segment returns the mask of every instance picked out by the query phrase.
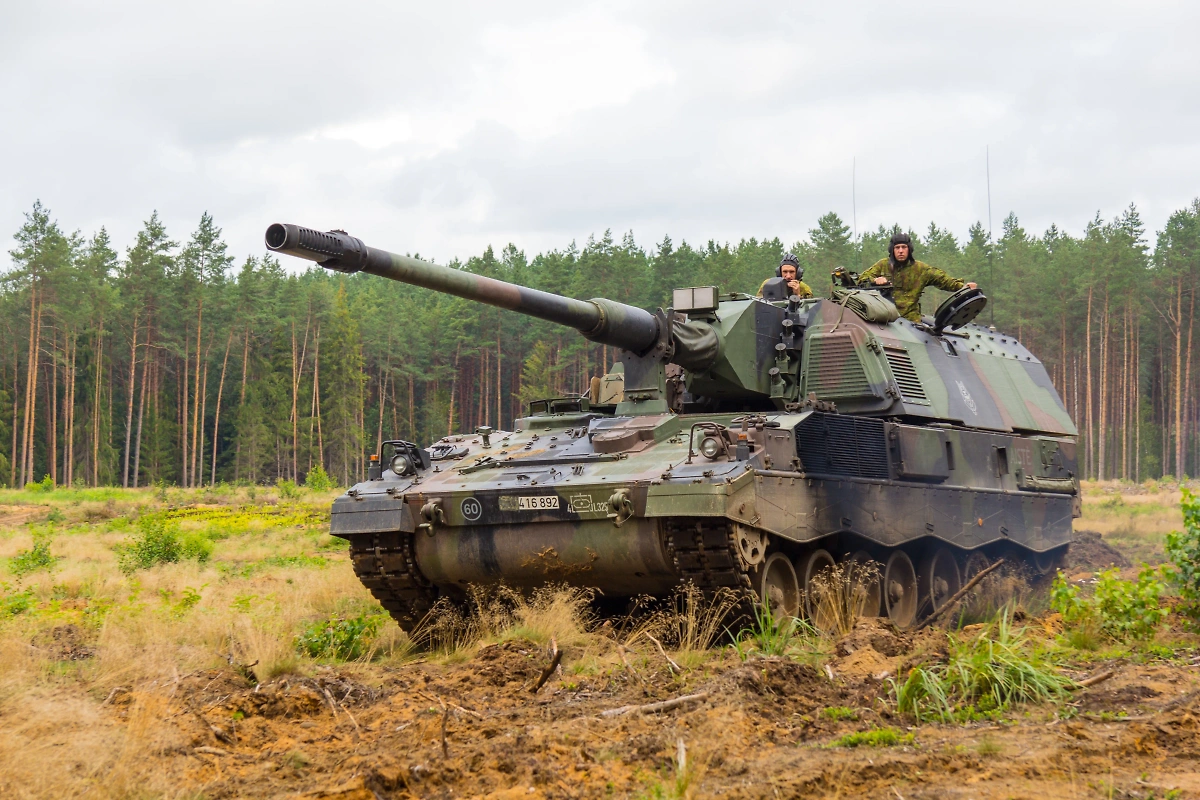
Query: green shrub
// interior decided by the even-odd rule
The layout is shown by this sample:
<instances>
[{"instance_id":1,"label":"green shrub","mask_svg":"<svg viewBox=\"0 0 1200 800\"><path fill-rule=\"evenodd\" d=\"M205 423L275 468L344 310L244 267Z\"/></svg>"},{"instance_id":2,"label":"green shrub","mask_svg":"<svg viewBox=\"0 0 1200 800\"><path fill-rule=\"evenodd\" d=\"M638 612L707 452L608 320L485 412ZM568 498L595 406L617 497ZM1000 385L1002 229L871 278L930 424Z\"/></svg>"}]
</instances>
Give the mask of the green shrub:
<instances>
[{"instance_id":1,"label":"green shrub","mask_svg":"<svg viewBox=\"0 0 1200 800\"><path fill-rule=\"evenodd\" d=\"M1013 629L1010 614L1006 611L997 621L974 638L961 643L952 634L949 638L949 657L945 664L914 668L903 683L892 682L899 712L912 713L919 720L938 719L945 721L994 716L1016 703L1043 701L1063 697L1070 682L1026 636L1024 629Z\"/></svg>"},{"instance_id":2,"label":"green shrub","mask_svg":"<svg viewBox=\"0 0 1200 800\"><path fill-rule=\"evenodd\" d=\"M826 718L833 721L852 720L858 720L857 712L852 708L840 706L822 708L821 715Z\"/></svg>"},{"instance_id":3,"label":"green shrub","mask_svg":"<svg viewBox=\"0 0 1200 800\"><path fill-rule=\"evenodd\" d=\"M1119 579L1115 568L1098 573L1095 589L1091 598L1081 596L1078 587L1069 584L1061 572L1056 576L1051 589L1051 607L1060 613L1067 624L1081 630L1096 630L1114 641L1145 640L1151 638L1168 611L1159 602L1165 587L1158 570L1144 565L1136 582Z\"/></svg>"},{"instance_id":4,"label":"green shrub","mask_svg":"<svg viewBox=\"0 0 1200 800\"><path fill-rule=\"evenodd\" d=\"M306 487L311 490L320 492L324 492L335 488L335 484L332 479L320 465L315 465L307 474L304 482Z\"/></svg>"},{"instance_id":5,"label":"green shrub","mask_svg":"<svg viewBox=\"0 0 1200 800\"><path fill-rule=\"evenodd\" d=\"M157 514L141 517L137 523L137 533L115 548L120 568L127 576L141 569L149 569L159 564L174 563L184 560L194 559L202 563L206 563L213 551L213 543L201 534L195 533L182 534L178 522Z\"/></svg>"},{"instance_id":6,"label":"green shrub","mask_svg":"<svg viewBox=\"0 0 1200 800\"><path fill-rule=\"evenodd\" d=\"M30 482L25 484L25 490L32 492L49 492L54 490L55 484L47 473L40 482Z\"/></svg>"},{"instance_id":7,"label":"green shrub","mask_svg":"<svg viewBox=\"0 0 1200 800\"><path fill-rule=\"evenodd\" d=\"M282 498L288 500L296 500L301 496L299 488L295 482L288 479L280 479L277 482L276 486L279 493Z\"/></svg>"},{"instance_id":8,"label":"green shrub","mask_svg":"<svg viewBox=\"0 0 1200 800\"><path fill-rule=\"evenodd\" d=\"M1166 553L1172 564L1170 576L1184 602L1182 610L1194 620L1200 621L1200 502L1194 493L1187 489L1183 489L1181 505L1183 516L1184 528L1183 532L1173 531L1166 536Z\"/></svg>"},{"instance_id":9,"label":"green shrub","mask_svg":"<svg viewBox=\"0 0 1200 800\"><path fill-rule=\"evenodd\" d=\"M20 591L14 591L7 583L0 583L0 619L15 616L31 609L36 605L33 586Z\"/></svg>"},{"instance_id":10,"label":"green shrub","mask_svg":"<svg viewBox=\"0 0 1200 800\"><path fill-rule=\"evenodd\" d=\"M852 732L841 737L833 742L831 746L853 748L861 746L876 747L883 747L912 744L914 740L914 734L902 734L896 728L881 728L864 731Z\"/></svg>"},{"instance_id":11,"label":"green shrub","mask_svg":"<svg viewBox=\"0 0 1200 800\"><path fill-rule=\"evenodd\" d=\"M347 661L361 658L370 648L383 622L381 614L364 612L352 617L344 617L335 614L324 620L318 620L308 624L296 638L297 650L314 658L327 658Z\"/></svg>"},{"instance_id":12,"label":"green shrub","mask_svg":"<svg viewBox=\"0 0 1200 800\"><path fill-rule=\"evenodd\" d=\"M52 568L58 559L50 553L50 546L53 536L53 529L34 529L32 533L33 541L31 549L18 551L16 555L9 559L9 567L14 576L21 577L27 574L40 570Z\"/></svg>"}]
</instances>

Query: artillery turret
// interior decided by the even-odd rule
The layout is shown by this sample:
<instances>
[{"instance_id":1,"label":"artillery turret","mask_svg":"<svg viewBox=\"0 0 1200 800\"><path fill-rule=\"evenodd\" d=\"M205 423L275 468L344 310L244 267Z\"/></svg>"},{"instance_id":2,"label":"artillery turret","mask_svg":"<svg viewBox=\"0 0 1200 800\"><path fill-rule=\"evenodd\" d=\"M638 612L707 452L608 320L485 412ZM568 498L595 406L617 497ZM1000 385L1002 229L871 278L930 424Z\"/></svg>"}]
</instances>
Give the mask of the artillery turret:
<instances>
[{"instance_id":1,"label":"artillery turret","mask_svg":"<svg viewBox=\"0 0 1200 800\"><path fill-rule=\"evenodd\" d=\"M942 605L972 575L1000 556L1044 574L1064 556L1079 505L1075 429L1041 363L1013 337L970 323L986 301L974 288L951 295L935 317L918 324L898 318L894 305L878 291L839 287L830 298L770 300L698 286L674 291L672 309L650 312L606 299L575 300L372 248L346 234L275 223L266 230L267 248L344 272L366 272L570 326L587 339L619 348L624 384L619 403L595 407L585 398L536 402L512 432L481 430L421 447L409 442L386 442L378 469L334 502L330 532L349 541L356 574L403 626L411 629L439 597L461 597L469 584L502 582L525 587L564 582L597 589L609 597L668 593L688 581L709 592L724 587L770 604L777 613L801 615L813 576L836 561L875 561L881 578L868 591L868 608L905 627Z\"/></svg>"}]
</instances>

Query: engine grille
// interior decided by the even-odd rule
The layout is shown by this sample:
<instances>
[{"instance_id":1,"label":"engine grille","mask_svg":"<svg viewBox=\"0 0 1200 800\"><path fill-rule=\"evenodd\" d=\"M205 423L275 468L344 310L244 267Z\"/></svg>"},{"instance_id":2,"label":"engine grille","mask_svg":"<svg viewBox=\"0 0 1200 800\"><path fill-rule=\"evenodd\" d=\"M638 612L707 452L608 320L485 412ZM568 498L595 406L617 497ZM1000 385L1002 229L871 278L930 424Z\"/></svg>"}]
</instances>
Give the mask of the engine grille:
<instances>
[{"instance_id":1,"label":"engine grille","mask_svg":"<svg viewBox=\"0 0 1200 800\"><path fill-rule=\"evenodd\" d=\"M929 405L929 402L921 381L908 352L905 348L884 347L884 351L893 376L904 401L908 403Z\"/></svg>"},{"instance_id":2,"label":"engine grille","mask_svg":"<svg viewBox=\"0 0 1200 800\"><path fill-rule=\"evenodd\" d=\"M811 415L796 430L797 451L805 472L879 479L889 479L889 465L884 422L875 418L817 412Z\"/></svg>"},{"instance_id":3,"label":"engine grille","mask_svg":"<svg viewBox=\"0 0 1200 800\"><path fill-rule=\"evenodd\" d=\"M816 393L819 399L826 400L875 396L860 357L849 334L816 335L810 338L804 393Z\"/></svg>"}]
</instances>

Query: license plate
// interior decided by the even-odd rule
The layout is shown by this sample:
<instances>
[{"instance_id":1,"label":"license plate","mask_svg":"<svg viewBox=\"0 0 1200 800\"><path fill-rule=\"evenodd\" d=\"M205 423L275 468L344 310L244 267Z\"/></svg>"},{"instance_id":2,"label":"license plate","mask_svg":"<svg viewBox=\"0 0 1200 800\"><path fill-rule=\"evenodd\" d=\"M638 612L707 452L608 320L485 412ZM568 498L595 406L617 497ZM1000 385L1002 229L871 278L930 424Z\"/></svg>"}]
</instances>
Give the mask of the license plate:
<instances>
[{"instance_id":1,"label":"license plate","mask_svg":"<svg viewBox=\"0 0 1200 800\"><path fill-rule=\"evenodd\" d=\"M559 509L559 498L556 494L547 496L522 496L518 497L518 510L555 510Z\"/></svg>"}]
</instances>

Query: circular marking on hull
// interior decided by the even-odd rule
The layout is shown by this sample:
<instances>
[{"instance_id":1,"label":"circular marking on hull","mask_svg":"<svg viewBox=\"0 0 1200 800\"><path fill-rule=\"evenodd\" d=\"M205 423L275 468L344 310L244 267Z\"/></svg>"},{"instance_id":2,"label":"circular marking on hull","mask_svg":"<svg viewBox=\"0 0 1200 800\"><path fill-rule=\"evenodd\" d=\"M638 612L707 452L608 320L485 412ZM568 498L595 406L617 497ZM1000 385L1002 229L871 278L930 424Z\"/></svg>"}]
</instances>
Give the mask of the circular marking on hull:
<instances>
[{"instance_id":1,"label":"circular marking on hull","mask_svg":"<svg viewBox=\"0 0 1200 800\"><path fill-rule=\"evenodd\" d=\"M483 509L480 501L473 497L468 497L463 500L460 505L460 510L464 519L472 522L477 521L481 518Z\"/></svg>"}]
</instances>

